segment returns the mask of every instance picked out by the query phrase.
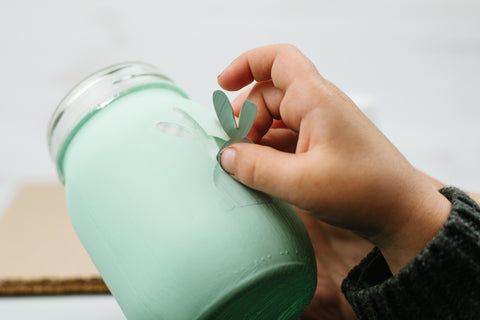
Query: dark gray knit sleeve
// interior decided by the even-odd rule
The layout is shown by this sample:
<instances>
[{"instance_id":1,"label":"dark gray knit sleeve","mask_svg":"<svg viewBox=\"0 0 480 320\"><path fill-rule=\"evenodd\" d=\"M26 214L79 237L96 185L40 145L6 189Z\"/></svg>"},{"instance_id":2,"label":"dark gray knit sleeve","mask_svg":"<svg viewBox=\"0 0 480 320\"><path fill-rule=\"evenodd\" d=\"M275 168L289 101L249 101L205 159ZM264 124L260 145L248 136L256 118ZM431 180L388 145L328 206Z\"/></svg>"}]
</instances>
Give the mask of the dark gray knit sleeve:
<instances>
[{"instance_id":1,"label":"dark gray knit sleeve","mask_svg":"<svg viewBox=\"0 0 480 320\"><path fill-rule=\"evenodd\" d=\"M439 232L416 257L395 276L392 275L379 249L375 248L359 265L352 269L342 285L342 290L359 319L480 319L480 207L461 190L451 187L440 189L442 194L452 202L452 209L449 217Z\"/></svg>"}]
</instances>

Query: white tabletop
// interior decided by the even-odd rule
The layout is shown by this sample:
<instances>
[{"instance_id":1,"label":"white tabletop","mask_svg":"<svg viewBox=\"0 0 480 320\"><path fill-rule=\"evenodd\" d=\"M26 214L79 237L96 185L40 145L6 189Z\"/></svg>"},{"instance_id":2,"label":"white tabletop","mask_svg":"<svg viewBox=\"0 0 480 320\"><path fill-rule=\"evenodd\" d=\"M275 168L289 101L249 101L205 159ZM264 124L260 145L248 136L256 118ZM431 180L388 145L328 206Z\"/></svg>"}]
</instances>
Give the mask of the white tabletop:
<instances>
[{"instance_id":1,"label":"white tabletop","mask_svg":"<svg viewBox=\"0 0 480 320\"><path fill-rule=\"evenodd\" d=\"M480 4L477 0L333 1L303 0L252 0L234 1L210 0L156 1L138 0L32 1L3 1L0 5L0 51L2 75L0 79L0 207L7 202L15 186L26 181L50 181L56 179L55 170L48 155L46 143L46 129L49 118L57 103L76 82L101 67L127 60L140 60L154 64L187 91L192 99L210 106L211 93L218 88L215 77L232 59L245 50L264 44L287 42L297 45L317 66L321 73L364 105L371 108L381 129L415 166L448 183L470 190L480 191L480 171L476 167L480 160L478 124L480 119ZM83 296L43 298L0 298L0 319L122 319L121 312L110 296Z\"/></svg>"},{"instance_id":2,"label":"white tabletop","mask_svg":"<svg viewBox=\"0 0 480 320\"><path fill-rule=\"evenodd\" d=\"M0 298L0 319L11 320L34 320L110 320L122 320L126 319L118 305L112 296L106 295L89 295L84 296L64 296L42 297L3 298Z\"/></svg>"}]
</instances>

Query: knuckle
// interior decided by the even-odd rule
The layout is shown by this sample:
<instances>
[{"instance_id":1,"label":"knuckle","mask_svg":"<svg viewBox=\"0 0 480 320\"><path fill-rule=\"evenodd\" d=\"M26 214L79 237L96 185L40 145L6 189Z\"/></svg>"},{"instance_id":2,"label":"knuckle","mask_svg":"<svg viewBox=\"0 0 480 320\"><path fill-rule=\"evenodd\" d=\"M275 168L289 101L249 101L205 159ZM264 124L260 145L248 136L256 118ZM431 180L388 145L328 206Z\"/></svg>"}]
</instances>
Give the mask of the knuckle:
<instances>
[{"instance_id":1,"label":"knuckle","mask_svg":"<svg viewBox=\"0 0 480 320\"><path fill-rule=\"evenodd\" d=\"M279 49L283 51L288 51L292 52L294 51L298 52L299 50L295 45L288 43L282 43L280 44L279 45Z\"/></svg>"},{"instance_id":2,"label":"knuckle","mask_svg":"<svg viewBox=\"0 0 480 320\"><path fill-rule=\"evenodd\" d=\"M246 171L245 176L246 184L250 186L256 188L254 187L258 186L261 181L261 173L260 175L261 170L260 169L261 163L257 157L250 159L248 167Z\"/></svg>"}]
</instances>

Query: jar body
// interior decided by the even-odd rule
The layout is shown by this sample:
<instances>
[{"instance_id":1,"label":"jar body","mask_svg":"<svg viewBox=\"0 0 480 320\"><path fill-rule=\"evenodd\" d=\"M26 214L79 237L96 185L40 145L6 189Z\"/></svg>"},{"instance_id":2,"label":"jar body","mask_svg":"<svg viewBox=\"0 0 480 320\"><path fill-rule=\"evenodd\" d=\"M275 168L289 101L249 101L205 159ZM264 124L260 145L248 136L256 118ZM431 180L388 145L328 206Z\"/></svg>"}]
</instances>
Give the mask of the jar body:
<instances>
[{"instance_id":1,"label":"jar body","mask_svg":"<svg viewBox=\"0 0 480 320\"><path fill-rule=\"evenodd\" d=\"M150 88L144 87L124 95L97 112L77 130L65 151L63 165L68 210L76 232L126 316L130 319L217 319L222 318L297 319L309 303L316 286L316 265L309 237L299 217L289 205L254 191L236 182L221 169L215 157L218 148L213 141L227 138L212 111L189 100L166 88ZM168 124L177 131L159 130L159 124Z\"/></svg>"}]
</instances>

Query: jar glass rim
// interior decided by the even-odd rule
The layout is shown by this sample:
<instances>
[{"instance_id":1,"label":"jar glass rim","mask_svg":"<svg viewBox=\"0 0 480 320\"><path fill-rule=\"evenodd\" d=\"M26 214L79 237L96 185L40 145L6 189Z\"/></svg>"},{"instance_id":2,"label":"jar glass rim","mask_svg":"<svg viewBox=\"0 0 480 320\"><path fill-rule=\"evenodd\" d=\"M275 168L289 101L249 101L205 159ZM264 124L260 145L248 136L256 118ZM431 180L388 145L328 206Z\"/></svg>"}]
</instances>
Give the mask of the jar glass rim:
<instances>
[{"instance_id":1,"label":"jar glass rim","mask_svg":"<svg viewBox=\"0 0 480 320\"><path fill-rule=\"evenodd\" d=\"M169 87L177 92L186 98L188 98L185 92L176 86L173 81L164 75L153 65L141 62L125 62L106 67L95 72L82 80L70 90L60 102L54 112L49 122L47 134L49 152L52 159L56 165L60 180L64 182L62 167L63 152L65 151L65 144L68 144L72 137L72 133L95 112L103 108L122 95L142 86L153 86Z\"/></svg>"}]
</instances>

